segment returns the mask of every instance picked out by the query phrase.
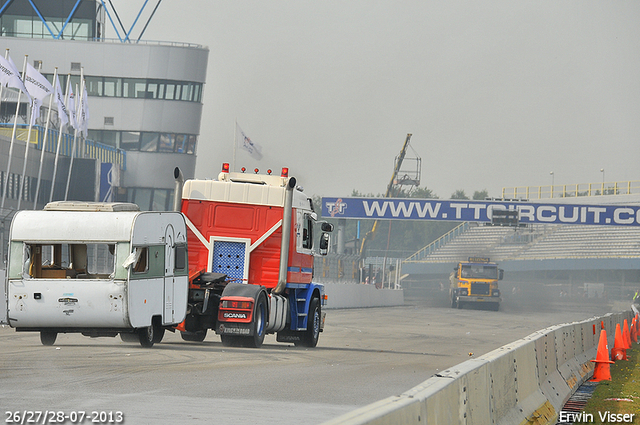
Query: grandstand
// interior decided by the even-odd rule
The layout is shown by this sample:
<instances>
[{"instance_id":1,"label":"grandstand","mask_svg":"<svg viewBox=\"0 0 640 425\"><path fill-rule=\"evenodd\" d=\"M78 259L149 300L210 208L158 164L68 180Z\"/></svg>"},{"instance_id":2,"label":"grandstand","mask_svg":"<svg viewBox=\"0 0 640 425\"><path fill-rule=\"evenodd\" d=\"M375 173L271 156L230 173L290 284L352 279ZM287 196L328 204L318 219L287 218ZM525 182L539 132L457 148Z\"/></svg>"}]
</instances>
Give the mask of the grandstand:
<instances>
[{"instance_id":1,"label":"grandstand","mask_svg":"<svg viewBox=\"0 0 640 425\"><path fill-rule=\"evenodd\" d=\"M626 286L640 286L640 227L620 227L616 226L537 224L519 228L499 227L474 223L463 223L448 234L405 259L402 265L402 273L414 280L439 279L449 274L454 264L471 256L489 257L501 265L509 281L554 280L574 283L595 282L617 283ZM573 197L576 202L609 204L613 203L638 204L638 199L624 199L620 196Z\"/></svg>"}]
</instances>

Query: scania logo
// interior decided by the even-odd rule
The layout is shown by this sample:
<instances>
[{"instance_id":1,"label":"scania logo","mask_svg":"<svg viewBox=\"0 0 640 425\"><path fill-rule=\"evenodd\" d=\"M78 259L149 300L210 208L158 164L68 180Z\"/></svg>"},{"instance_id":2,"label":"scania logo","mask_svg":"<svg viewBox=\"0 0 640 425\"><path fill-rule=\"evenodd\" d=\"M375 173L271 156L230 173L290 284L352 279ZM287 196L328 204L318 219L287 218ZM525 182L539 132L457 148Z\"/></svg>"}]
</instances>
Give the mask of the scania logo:
<instances>
[{"instance_id":1,"label":"scania logo","mask_svg":"<svg viewBox=\"0 0 640 425\"><path fill-rule=\"evenodd\" d=\"M235 313L225 312L224 314L223 312L223 317L226 318L244 319L248 318L247 317L246 313Z\"/></svg>"}]
</instances>

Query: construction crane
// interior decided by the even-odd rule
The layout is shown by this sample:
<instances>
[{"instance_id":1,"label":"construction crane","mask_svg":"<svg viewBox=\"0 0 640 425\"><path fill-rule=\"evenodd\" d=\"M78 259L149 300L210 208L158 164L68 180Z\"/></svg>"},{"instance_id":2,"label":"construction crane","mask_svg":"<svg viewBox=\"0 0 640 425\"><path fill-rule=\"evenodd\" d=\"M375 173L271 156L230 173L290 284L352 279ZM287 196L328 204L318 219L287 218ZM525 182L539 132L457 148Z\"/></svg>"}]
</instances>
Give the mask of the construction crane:
<instances>
[{"instance_id":1,"label":"construction crane","mask_svg":"<svg viewBox=\"0 0 640 425\"><path fill-rule=\"evenodd\" d=\"M417 170L415 178L411 179L406 176L400 181L397 179L407 152L407 148L409 147L412 134L407 134L406 139L399 155L396 157L395 164L392 176L385 193L385 198L389 197L394 186L398 184L411 184L416 186L419 185L419 181L420 157L417 158ZM375 220L373 227L364 237L360 249L360 259L363 259L367 242L374 238L378 225L378 220Z\"/></svg>"}]
</instances>

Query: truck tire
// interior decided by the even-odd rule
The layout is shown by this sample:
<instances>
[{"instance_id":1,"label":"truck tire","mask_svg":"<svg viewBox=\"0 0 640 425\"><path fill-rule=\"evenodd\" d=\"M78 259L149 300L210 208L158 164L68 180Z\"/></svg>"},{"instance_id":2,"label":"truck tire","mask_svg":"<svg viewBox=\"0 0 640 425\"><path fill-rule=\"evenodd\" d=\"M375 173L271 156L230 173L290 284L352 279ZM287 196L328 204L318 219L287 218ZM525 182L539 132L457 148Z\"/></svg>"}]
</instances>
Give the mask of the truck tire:
<instances>
[{"instance_id":1,"label":"truck tire","mask_svg":"<svg viewBox=\"0 0 640 425\"><path fill-rule=\"evenodd\" d=\"M457 302L455 297L453 295L451 298L451 308L456 308L457 306Z\"/></svg>"},{"instance_id":2,"label":"truck tire","mask_svg":"<svg viewBox=\"0 0 640 425\"><path fill-rule=\"evenodd\" d=\"M491 310L495 311L499 311L500 304L498 303L493 303L491 306Z\"/></svg>"},{"instance_id":3,"label":"truck tire","mask_svg":"<svg viewBox=\"0 0 640 425\"><path fill-rule=\"evenodd\" d=\"M463 307L463 303L461 301L457 300L456 305L457 303L457 308L460 309L464 308Z\"/></svg>"},{"instance_id":4,"label":"truck tire","mask_svg":"<svg viewBox=\"0 0 640 425\"><path fill-rule=\"evenodd\" d=\"M309 309L307 328L303 333L301 340L295 342L295 346L301 346L313 348L317 345L319 339L321 314L319 299L314 297L311 301Z\"/></svg>"},{"instance_id":5,"label":"truck tire","mask_svg":"<svg viewBox=\"0 0 640 425\"><path fill-rule=\"evenodd\" d=\"M57 332L49 331L41 331L40 334L40 338L42 345L49 346L55 345L54 344L57 337Z\"/></svg>"},{"instance_id":6,"label":"truck tire","mask_svg":"<svg viewBox=\"0 0 640 425\"><path fill-rule=\"evenodd\" d=\"M205 328L204 330L195 332L180 332L181 336L181 337L184 341L195 342L203 342L207 335L207 331Z\"/></svg>"},{"instance_id":7,"label":"truck tire","mask_svg":"<svg viewBox=\"0 0 640 425\"><path fill-rule=\"evenodd\" d=\"M254 332L252 336L247 337L243 337L244 343L243 345L254 348L259 348L262 344L265 338L268 316L268 310L265 293L261 291L256 301L254 310L253 319Z\"/></svg>"}]
</instances>

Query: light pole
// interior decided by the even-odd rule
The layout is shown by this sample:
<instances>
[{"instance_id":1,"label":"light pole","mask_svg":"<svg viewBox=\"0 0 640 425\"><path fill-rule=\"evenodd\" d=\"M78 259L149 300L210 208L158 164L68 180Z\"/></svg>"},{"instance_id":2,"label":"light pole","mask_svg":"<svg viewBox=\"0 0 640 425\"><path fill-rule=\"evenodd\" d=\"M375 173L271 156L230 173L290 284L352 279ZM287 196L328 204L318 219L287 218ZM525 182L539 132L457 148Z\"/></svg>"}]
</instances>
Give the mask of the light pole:
<instances>
[{"instance_id":1,"label":"light pole","mask_svg":"<svg viewBox=\"0 0 640 425\"><path fill-rule=\"evenodd\" d=\"M605 176L605 172L604 168L601 168L600 171L602 174L602 187L601 194L604 195Z\"/></svg>"},{"instance_id":2,"label":"light pole","mask_svg":"<svg viewBox=\"0 0 640 425\"><path fill-rule=\"evenodd\" d=\"M554 172L552 171L550 171L551 179L552 180L551 187L551 198L553 198L554 182Z\"/></svg>"}]
</instances>

